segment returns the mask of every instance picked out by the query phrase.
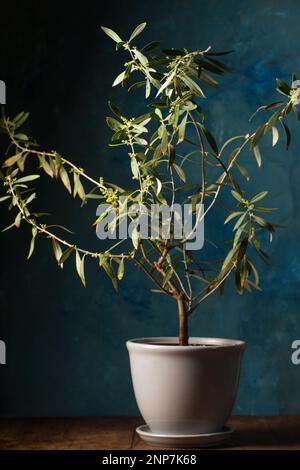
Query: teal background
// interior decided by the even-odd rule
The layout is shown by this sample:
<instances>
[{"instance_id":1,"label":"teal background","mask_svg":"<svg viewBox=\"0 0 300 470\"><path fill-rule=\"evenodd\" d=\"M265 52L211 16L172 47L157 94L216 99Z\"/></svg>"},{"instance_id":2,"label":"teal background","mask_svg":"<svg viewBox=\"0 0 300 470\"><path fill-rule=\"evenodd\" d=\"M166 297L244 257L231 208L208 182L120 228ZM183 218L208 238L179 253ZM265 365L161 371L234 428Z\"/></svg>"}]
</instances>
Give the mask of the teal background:
<instances>
[{"instance_id":1,"label":"teal background","mask_svg":"<svg viewBox=\"0 0 300 470\"><path fill-rule=\"evenodd\" d=\"M300 73L299 36L300 2L288 0L219 1L183 0L141 2L116 0L112 2L24 2L1 8L1 24L0 78L7 83L7 110L11 115L23 109L31 112L29 130L45 148L56 149L82 166L91 174L122 182L130 181L128 162L115 150L106 149L111 135L104 122L109 98L134 115L145 110L141 94L131 95L121 89L111 89L112 80L122 70L123 56L114 52L113 43L98 29L101 24L109 26L122 35L128 35L137 24L146 20L149 24L143 35L144 42L159 38L165 47L205 48L209 45L218 50L235 49L227 61L235 71L223 81L220 90L208 92L210 100L205 105L209 124L220 143L230 136L253 129L247 119L259 105L279 99L274 90L276 76L288 81L292 72ZM68 263L63 271L56 267L47 240L39 240L36 253L28 263L26 258L30 237L27 228L23 228L1 234L0 337L7 344L7 366L0 366L0 415L5 416L128 415L137 413L129 376L129 367L125 342L129 338L144 336L177 335L176 305L169 300L151 293L146 279L129 269L117 295L106 276L90 263L87 269L88 289L82 288L72 265ZM250 154L244 159L254 179L248 185L249 192L270 191L267 203L280 209L273 219L286 226L277 233L269 250L273 259L272 267L260 266L263 292L240 296L228 285L224 297L214 296L191 318L191 334L195 336L214 336L244 339L248 344L244 360L239 393L235 408L235 414L276 414L299 413L300 367L291 364L291 342L300 337L300 249L300 184L299 128L293 123L294 139L287 154L282 143L272 150L269 143L261 148L264 158L263 168L258 170ZM45 177L39 187L41 194L37 206L52 213L51 219L77 231L73 239L93 248L100 247L91 227L96 208L93 204L81 210L62 188ZM223 230L222 218L218 214L215 220L209 220L207 229L213 234ZM1 205L0 220L3 227L10 222L6 209Z\"/></svg>"}]
</instances>

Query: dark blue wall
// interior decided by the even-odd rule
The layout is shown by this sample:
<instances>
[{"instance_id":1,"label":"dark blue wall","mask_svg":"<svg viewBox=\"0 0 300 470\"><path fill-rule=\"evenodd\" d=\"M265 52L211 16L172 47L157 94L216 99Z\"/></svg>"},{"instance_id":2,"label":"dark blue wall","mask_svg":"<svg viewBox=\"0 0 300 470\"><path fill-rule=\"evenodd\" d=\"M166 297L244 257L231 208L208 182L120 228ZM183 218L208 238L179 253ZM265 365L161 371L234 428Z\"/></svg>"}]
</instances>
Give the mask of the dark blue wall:
<instances>
[{"instance_id":1,"label":"dark blue wall","mask_svg":"<svg viewBox=\"0 0 300 470\"><path fill-rule=\"evenodd\" d=\"M128 34L134 26L145 20L148 24L144 40L160 39L166 47L203 48L210 44L217 49L234 49L235 53L228 59L235 73L225 80L220 90L210 94L211 101L206 104L210 124L220 142L229 136L249 130L248 116L261 104L276 99L274 84L276 76L288 80L292 72L300 73L299 36L300 2L288 0L217 1L183 0L140 2L115 0L111 2L24 2L18 8L9 6L1 17L1 75L8 87L8 112L13 113L23 109L31 111L30 130L45 148L56 149L82 166L90 173L121 181L130 178L127 164L116 151L106 149L111 134L106 128L104 119L107 112L107 99L111 98L133 114L144 111L137 98L120 89L111 89L112 80L120 72L123 58L114 52L112 42L98 29L101 24L110 26L121 34ZM129 271L116 295L109 280L94 266L88 266L88 289L82 288L71 265L60 271L56 266L46 240L39 241L38 250L30 262L25 261L29 240L29 231L22 227L19 231L1 234L0 336L7 344L7 366L0 366L0 415L128 415L138 413L131 388L125 340L135 336L177 335L177 317L175 305L166 298L149 293L147 280ZM300 252L299 248L300 230L300 135L299 128L293 127L295 137L288 154L280 144L275 151L263 147L264 165L259 171L249 154L248 166L254 178L249 185L249 191L270 190L268 204L279 208L276 220L287 227L278 232L270 249L273 259L273 267L261 267L263 292L240 296L227 287L225 296L211 298L192 319L191 329L194 336L215 336L240 338L248 342L235 412L239 414L263 414L300 413L300 366L290 364L291 342L300 337ZM76 202L67 199L64 189L44 178L38 207L52 212L52 220L76 229L78 241L87 246L98 246L91 225L95 211L93 204L81 211ZM9 220L5 209L0 207L1 226Z\"/></svg>"}]
</instances>

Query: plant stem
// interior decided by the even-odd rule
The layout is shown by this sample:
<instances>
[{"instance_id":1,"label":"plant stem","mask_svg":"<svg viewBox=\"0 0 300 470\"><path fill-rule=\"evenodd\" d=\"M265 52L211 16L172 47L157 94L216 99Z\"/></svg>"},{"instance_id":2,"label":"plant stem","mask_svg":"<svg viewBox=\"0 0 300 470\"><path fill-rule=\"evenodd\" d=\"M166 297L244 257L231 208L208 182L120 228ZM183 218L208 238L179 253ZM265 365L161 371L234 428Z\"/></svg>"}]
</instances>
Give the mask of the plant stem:
<instances>
[{"instance_id":1,"label":"plant stem","mask_svg":"<svg viewBox=\"0 0 300 470\"><path fill-rule=\"evenodd\" d=\"M99 258L101 253L96 252L92 252L81 248L59 237L52 232L48 230L46 226L42 226L35 221L31 215L29 216L26 215L23 204L23 200L19 197L14 188L11 180L8 176L7 180L10 192L13 197L16 198L16 206L19 210L22 215L23 220L24 220L31 226L36 228L38 232L44 234L51 239L56 241L66 247L69 248L73 247L78 252L84 255L90 256L93 258ZM130 258L130 254L124 253L119 254L109 254L110 258L115 259Z\"/></svg>"},{"instance_id":2,"label":"plant stem","mask_svg":"<svg viewBox=\"0 0 300 470\"><path fill-rule=\"evenodd\" d=\"M186 311L184 302L182 294L177 297L178 310L179 320L179 345L182 346L187 346L188 344L188 317Z\"/></svg>"},{"instance_id":3,"label":"plant stem","mask_svg":"<svg viewBox=\"0 0 300 470\"><path fill-rule=\"evenodd\" d=\"M18 149L22 152L28 152L34 155L38 156L42 155L47 156L52 159L55 159L56 153L55 151L49 152L42 152L22 145L16 140L7 123L6 124L6 130L9 137L14 145ZM60 157L62 163L67 165L71 168L77 173L84 178L93 184L98 188L105 189L105 186L88 175L84 171L84 170L78 167L68 160L63 157Z\"/></svg>"}]
</instances>

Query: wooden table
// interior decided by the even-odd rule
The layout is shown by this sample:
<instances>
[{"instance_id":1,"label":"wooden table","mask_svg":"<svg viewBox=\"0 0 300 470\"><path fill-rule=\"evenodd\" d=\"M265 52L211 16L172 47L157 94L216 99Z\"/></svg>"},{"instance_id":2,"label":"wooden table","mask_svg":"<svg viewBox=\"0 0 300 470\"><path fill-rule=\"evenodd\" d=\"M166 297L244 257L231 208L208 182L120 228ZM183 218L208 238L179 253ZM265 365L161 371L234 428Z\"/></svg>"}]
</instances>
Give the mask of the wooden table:
<instances>
[{"instance_id":1,"label":"wooden table","mask_svg":"<svg viewBox=\"0 0 300 470\"><path fill-rule=\"evenodd\" d=\"M152 447L146 444L138 438L135 432L136 425L143 423L140 418L130 417L80 417L78 418L38 418L16 419L0 419L0 450L51 450L60 449L73 450L77 449L88 450L139 450L160 449L157 447ZM232 417L228 424L237 430L230 439L222 449L260 450L273 449L288 450L286 449L300 450L300 415L298 416L272 417Z\"/></svg>"}]
</instances>

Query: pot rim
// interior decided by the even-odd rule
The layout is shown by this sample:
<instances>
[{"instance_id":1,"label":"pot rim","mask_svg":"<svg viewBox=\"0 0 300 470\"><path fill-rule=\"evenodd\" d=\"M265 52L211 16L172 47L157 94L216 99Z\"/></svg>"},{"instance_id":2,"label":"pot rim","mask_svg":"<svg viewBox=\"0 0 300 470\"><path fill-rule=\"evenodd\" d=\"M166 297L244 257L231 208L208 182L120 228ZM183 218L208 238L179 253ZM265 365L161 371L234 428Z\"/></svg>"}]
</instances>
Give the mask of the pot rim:
<instances>
[{"instance_id":1,"label":"pot rim","mask_svg":"<svg viewBox=\"0 0 300 470\"><path fill-rule=\"evenodd\" d=\"M178 342L178 337L143 337L127 340L126 343L127 349L148 349L164 351L187 351L194 350L201 351L214 349L235 348L244 350L246 346L245 342L241 340L210 337L190 337L188 341L196 343L196 345L192 345L182 346L178 344L177 343L175 349L173 344ZM201 348L199 348L199 344L204 344Z\"/></svg>"}]
</instances>

